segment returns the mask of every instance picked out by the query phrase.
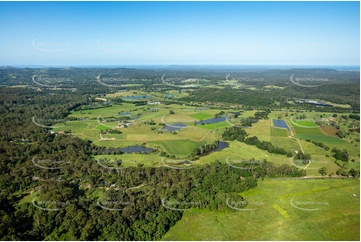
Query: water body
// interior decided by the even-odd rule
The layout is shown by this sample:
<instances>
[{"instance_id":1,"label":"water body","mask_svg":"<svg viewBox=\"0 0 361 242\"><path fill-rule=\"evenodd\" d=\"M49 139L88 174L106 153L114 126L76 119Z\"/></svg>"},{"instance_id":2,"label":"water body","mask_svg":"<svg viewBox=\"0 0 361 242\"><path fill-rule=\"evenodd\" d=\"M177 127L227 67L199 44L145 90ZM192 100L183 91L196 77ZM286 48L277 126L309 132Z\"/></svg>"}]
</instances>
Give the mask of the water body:
<instances>
[{"instance_id":1,"label":"water body","mask_svg":"<svg viewBox=\"0 0 361 242\"><path fill-rule=\"evenodd\" d=\"M218 146L215 148L207 151L202 154L201 156L205 156L210 154L214 152L222 150L228 147L229 147L229 143L228 142L218 141Z\"/></svg>"},{"instance_id":2,"label":"water body","mask_svg":"<svg viewBox=\"0 0 361 242\"><path fill-rule=\"evenodd\" d=\"M119 150L123 153L134 153L138 152L149 153L154 150L152 148L148 148L143 146L130 146L126 148L122 148Z\"/></svg>"},{"instance_id":3,"label":"water body","mask_svg":"<svg viewBox=\"0 0 361 242\"><path fill-rule=\"evenodd\" d=\"M208 108L204 107L197 107L196 106L195 111L199 111L200 109L200 111L204 110L208 110Z\"/></svg>"},{"instance_id":4,"label":"water body","mask_svg":"<svg viewBox=\"0 0 361 242\"><path fill-rule=\"evenodd\" d=\"M239 112L229 112L235 115L239 115L241 113Z\"/></svg>"},{"instance_id":5,"label":"water body","mask_svg":"<svg viewBox=\"0 0 361 242\"><path fill-rule=\"evenodd\" d=\"M128 99L139 99L146 98L150 98L153 96L145 95L136 95L134 96L126 96L123 98Z\"/></svg>"},{"instance_id":6,"label":"water body","mask_svg":"<svg viewBox=\"0 0 361 242\"><path fill-rule=\"evenodd\" d=\"M288 130L290 130L288 126L284 120L275 120L274 118L273 123L275 127L286 128Z\"/></svg>"},{"instance_id":7,"label":"water body","mask_svg":"<svg viewBox=\"0 0 361 242\"><path fill-rule=\"evenodd\" d=\"M114 149L104 149L102 153L103 154L108 154L113 153L117 151L120 151L122 153L134 153L138 152L149 153L153 151L153 149L152 148L148 148L143 146L130 146L126 148Z\"/></svg>"},{"instance_id":8,"label":"water body","mask_svg":"<svg viewBox=\"0 0 361 242\"><path fill-rule=\"evenodd\" d=\"M323 102L318 102L314 100L300 99L301 100L297 100L297 102L302 103L311 104L309 105L324 106L328 106L332 107L335 105L325 103Z\"/></svg>"},{"instance_id":9,"label":"water body","mask_svg":"<svg viewBox=\"0 0 361 242\"><path fill-rule=\"evenodd\" d=\"M119 116L123 116L121 117L128 116L128 117L132 116L132 113L128 112L119 112Z\"/></svg>"},{"instance_id":10,"label":"water body","mask_svg":"<svg viewBox=\"0 0 361 242\"><path fill-rule=\"evenodd\" d=\"M171 125L166 125L161 129L164 130L168 130L170 132L176 131L181 129L182 128L188 126L182 123L176 123Z\"/></svg>"},{"instance_id":11,"label":"water body","mask_svg":"<svg viewBox=\"0 0 361 242\"><path fill-rule=\"evenodd\" d=\"M208 124L212 124L221 122L226 120L226 117L219 117L217 118L213 118L205 120L195 122L197 123L195 124L203 124L201 123Z\"/></svg>"}]
</instances>

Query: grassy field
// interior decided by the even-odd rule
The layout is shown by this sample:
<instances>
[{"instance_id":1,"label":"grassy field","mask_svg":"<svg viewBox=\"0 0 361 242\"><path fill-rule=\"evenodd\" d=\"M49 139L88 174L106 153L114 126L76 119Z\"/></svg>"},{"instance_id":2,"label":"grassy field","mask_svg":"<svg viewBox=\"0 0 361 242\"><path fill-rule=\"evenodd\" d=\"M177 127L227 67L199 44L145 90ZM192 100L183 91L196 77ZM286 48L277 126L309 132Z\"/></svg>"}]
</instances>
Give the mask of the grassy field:
<instances>
[{"instance_id":1,"label":"grassy field","mask_svg":"<svg viewBox=\"0 0 361 242\"><path fill-rule=\"evenodd\" d=\"M197 125L197 127L199 127L211 130L224 127L231 126L226 122L221 122L212 124Z\"/></svg>"},{"instance_id":2,"label":"grassy field","mask_svg":"<svg viewBox=\"0 0 361 242\"><path fill-rule=\"evenodd\" d=\"M214 117L213 116L209 114L205 113L197 113L190 115L192 117L199 120L204 120L210 118Z\"/></svg>"},{"instance_id":3,"label":"grassy field","mask_svg":"<svg viewBox=\"0 0 361 242\"><path fill-rule=\"evenodd\" d=\"M276 164L290 164L289 158L283 155L272 154L267 151L261 150L254 146L247 145L247 144L235 141L229 142L229 147L221 151L214 152L209 155L200 158L199 163L200 164L212 163L213 161L218 160L223 163L227 162L226 161L227 157L229 157L229 160L247 159L248 160L253 158L257 160L262 160L266 159L267 161L272 162Z\"/></svg>"},{"instance_id":4,"label":"grassy field","mask_svg":"<svg viewBox=\"0 0 361 242\"><path fill-rule=\"evenodd\" d=\"M288 136L288 132L287 129L286 129L271 127L270 135L273 137L286 137Z\"/></svg>"},{"instance_id":5,"label":"grassy field","mask_svg":"<svg viewBox=\"0 0 361 242\"><path fill-rule=\"evenodd\" d=\"M295 139L291 139L287 137L288 138L282 137L271 137L271 142L274 146L278 147L282 147L283 148L287 151L293 152L293 151L297 150L301 150L298 141Z\"/></svg>"},{"instance_id":6,"label":"grassy field","mask_svg":"<svg viewBox=\"0 0 361 242\"><path fill-rule=\"evenodd\" d=\"M179 158L183 158L192 153L194 149L198 148L200 143L189 140L175 140L169 141L152 141L148 143L153 147L159 147L166 151L167 153L172 154L173 154Z\"/></svg>"},{"instance_id":7,"label":"grassy field","mask_svg":"<svg viewBox=\"0 0 361 242\"><path fill-rule=\"evenodd\" d=\"M360 235L360 179L334 179L312 180L287 180L267 179L264 181L260 181L257 187L241 194L250 204L245 208L251 208L256 210L235 211L213 211L194 209L185 211L182 219L166 233L162 240L245 240L283 240L287 241L298 240L354 240L359 241Z\"/></svg>"},{"instance_id":8,"label":"grassy field","mask_svg":"<svg viewBox=\"0 0 361 242\"><path fill-rule=\"evenodd\" d=\"M93 141L95 145L110 147L125 147L133 145L143 145L150 147L157 148L181 159L186 157L203 143L211 143L220 138L223 130L232 125L225 121L214 124L194 125L194 121L207 119L222 111L217 109L196 110L195 107L173 104L169 107L165 105L154 105L136 106L130 103L124 103L120 105L115 105L106 108L78 111L74 112L69 116L86 119L81 121L71 121L64 124L55 125L54 131L72 130L72 135ZM359 169L359 150L356 145L337 137L326 135L310 120L319 119L321 114L325 117L332 117L330 113L323 114L319 113L304 113L308 119L300 122L296 115L292 122L299 124L301 127L292 124L290 115L286 116L286 112L276 111L269 114L270 120L260 120L249 128L245 129L249 136L257 136L260 140L269 141L277 147L281 147L289 151L301 150L298 138L305 152L320 159L325 159L329 164L327 168L329 172L335 172L339 168L334 165L332 157L327 158L325 155L330 153L304 139L322 142L331 148L347 149L351 154L351 159L358 161L348 166ZM217 159L224 162L228 155L237 155L245 159L266 159L278 164L291 164L286 156L275 155L251 146L237 142L232 142L229 148L200 159L199 163L208 163ZM141 114L140 119L129 121L133 124L127 128L118 128L123 134L99 134L100 130L104 130L110 127L116 127L117 122L106 122L105 117L119 117L119 112L129 112L133 115ZM291 133L284 129L272 127L272 119L280 116L288 122L295 131L295 138L288 138ZM161 122L168 124L183 123L188 125L174 134L167 131L162 131ZM246 118L254 115L255 111L242 111L238 118ZM152 159L148 161L145 156L140 156L136 159L148 165L154 163ZM115 95L137 95L145 93L135 92L119 93ZM308 174L317 175L316 169L309 169ZM166 93L149 93L153 96L164 96ZM151 125L145 123L152 120L157 124ZM171 109L176 114L169 114ZM150 109L156 109L155 113Z\"/></svg>"},{"instance_id":9,"label":"grassy field","mask_svg":"<svg viewBox=\"0 0 361 242\"><path fill-rule=\"evenodd\" d=\"M246 132L249 133L250 136L256 136L261 140L266 141L270 141L271 133L271 120L260 120L256 123L252 124L252 128L248 129L246 129ZM246 116L246 114L242 114L245 116Z\"/></svg>"}]
</instances>

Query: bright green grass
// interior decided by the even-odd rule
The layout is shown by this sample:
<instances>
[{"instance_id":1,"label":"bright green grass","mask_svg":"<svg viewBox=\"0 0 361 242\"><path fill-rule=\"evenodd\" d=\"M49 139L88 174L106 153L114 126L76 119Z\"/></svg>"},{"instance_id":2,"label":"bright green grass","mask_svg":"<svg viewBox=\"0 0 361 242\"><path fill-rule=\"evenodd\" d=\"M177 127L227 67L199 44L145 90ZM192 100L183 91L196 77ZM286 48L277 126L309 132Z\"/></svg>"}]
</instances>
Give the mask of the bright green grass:
<instances>
[{"instance_id":1,"label":"bright green grass","mask_svg":"<svg viewBox=\"0 0 361 242\"><path fill-rule=\"evenodd\" d=\"M292 152L296 150L301 150L301 149L297 140L296 139L292 139L287 137L286 138L282 137L271 137L271 143L276 147L284 148L287 152L288 151Z\"/></svg>"},{"instance_id":2,"label":"bright green grass","mask_svg":"<svg viewBox=\"0 0 361 242\"><path fill-rule=\"evenodd\" d=\"M174 154L175 156L179 158L183 158L191 154L194 150L195 149L199 147L200 143L190 140L166 140L164 141L151 141L149 142L150 146L154 147L158 146L160 147L168 153L170 154Z\"/></svg>"},{"instance_id":3,"label":"bright green grass","mask_svg":"<svg viewBox=\"0 0 361 242\"><path fill-rule=\"evenodd\" d=\"M314 122L310 121L297 121L297 122L293 120L293 122L299 125L304 126L313 127L317 127L317 126Z\"/></svg>"},{"instance_id":4,"label":"bright green grass","mask_svg":"<svg viewBox=\"0 0 361 242\"><path fill-rule=\"evenodd\" d=\"M326 176L331 173L337 174L336 173L336 171L341 168L332 161L335 159L324 157L326 156L318 155L312 155L311 159L311 163L306 169L307 175L310 176L321 176L321 174L317 172L322 167L326 167L327 171L327 175Z\"/></svg>"},{"instance_id":5,"label":"bright green grass","mask_svg":"<svg viewBox=\"0 0 361 242\"><path fill-rule=\"evenodd\" d=\"M239 240L281 240L285 241L302 240L359 240L360 234L360 188L359 179L336 179L314 180L288 180L266 179L264 182L260 181L257 187L246 192L242 195L253 204L254 211L213 211L194 209L185 211L182 219L163 236L162 240ZM310 211L297 209L291 205L291 201L297 207L309 209L315 208L321 210ZM355 198L352 194L356 194Z\"/></svg>"},{"instance_id":6,"label":"bright green grass","mask_svg":"<svg viewBox=\"0 0 361 242\"><path fill-rule=\"evenodd\" d=\"M206 129L203 129L199 126L189 126L189 127L181 129L182 130L176 131L178 132L177 137L181 139L191 139L195 141L201 141L201 139L209 137L210 131ZM213 134L213 141L216 140ZM205 137L206 136L208 137Z\"/></svg>"},{"instance_id":7,"label":"bright green grass","mask_svg":"<svg viewBox=\"0 0 361 242\"><path fill-rule=\"evenodd\" d=\"M97 161L98 158L103 159L107 159L111 161L111 163L108 164L104 163L104 165L112 167L112 161L115 159L122 160L122 164L121 167L128 167L132 166L134 167L138 165L136 164L144 164L144 166L152 167L160 165L162 157L157 153L150 153L148 154L132 154L112 155L97 155L94 157ZM101 170L101 166L99 165L99 166Z\"/></svg>"},{"instance_id":8,"label":"bright green grass","mask_svg":"<svg viewBox=\"0 0 361 242\"><path fill-rule=\"evenodd\" d=\"M287 137L288 135L288 133L286 129L277 128L273 127L271 127L270 135L276 137Z\"/></svg>"},{"instance_id":9,"label":"bright green grass","mask_svg":"<svg viewBox=\"0 0 361 242\"><path fill-rule=\"evenodd\" d=\"M221 110L204 110L198 113L194 111L194 107L185 106L172 104L172 108L167 108L163 105L149 105L137 107L129 103L123 103L123 105L116 105L106 108L82 111L84 113L74 112L69 116L79 118L86 117L95 119L101 114L101 120L105 117L113 116L117 117L119 112L124 111L130 112L133 114L141 113L142 117L130 127L119 129L123 134L102 134L103 138L114 140L100 140L99 131L110 128L106 126L115 126L116 122L108 122L102 121L104 125L99 124L96 120L75 121L67 122L65 126L59 127L55 127L53 131L71 130L73 135L93 141L95 145L110 147L125 147L131 145L140 145L143 143L150 147L161 144L160 149L178 157L184 157L190 154L194 148L199 146L200 142L205 143L211 143L220 138L225 127L231 127L227 122L193 126L194 119L212 117ZM279 129L272 127L271 123L272 119L267 120L261 120L253 125L253 127L245 130L251 136L256 135L260 140L271 141L275 146L284 148L291 151L300 150L298 143L295 139L287 139L288 132L284 129ZM344 148L351 151L351 159L360 160L357 156L359 152L358 148L341 139L325 135L317 128L311 129L295 127L297 137L304 139L308 138L312 140L323 142L332 149L333 147ZM272 161L274 155L254 147L241 144L242 150L233 153L239 153L246 158L266 158ZM176 135L168 132L161 133L155 133L159 130L163 115L165 122L172 124L178 122L188 123L188 127L178 131ZM323 149L301 139L301 143L306 153L313 155L324 155L328 153ZM222 151L211 155L210 158L201 158L206 162L211 162L214 157L222 156L220 158L225 160L227 151ZM278 164L289 164L288 158L284 156L275 156L274 162ZM187 146L187 140L191 140L190 148L174 148L172 144L162 145L171 141L177 144L176 146ZM136 124L152 119L158 124L154 126L143 124L140 125ZM254 111L245 111L239 116L245 118L254 115ZM276 116L286 112L272 112L269 116ZM149 108L157 108L159 112L151 112L146 109ZM308 118L313 118L314 113L310 113ZM156 127L157 131L152 131L150 127ZM174 111L174 115L169 114L170 109Z\"/></svg>"},{"instance_id":10,"label":"bright green grass","mask_svg":"<svg viewBox=\"0 0 361 242\"><path fill-rule=\"evenodd\" d=\"M86 121L73 121L67 122L65 126L57 127L56 125L53 130L53 131L57 132L71 129L73 135L75 135L86 139L93 140L97 140L100 138L98 129L96 129L99 125L96 120L88 120Z\"/></svg>"},{"instance_id":11,"label":"bright green grass","mask_svg":"<svg viewBox=\"0 0 361 242\"><path fill-rule=\"evenodd\" d=\"M256 123L252 124L252 128L249 128L245 129L249 136L257 136L260 140L269 141L270 141L271 131L271 121L269 120L260 120ZM247 112L249 112L248 110Z\"/></svg>"},{"instance_id":12,"label":"bright green grass","mask_svg":"<svg viewBox=\"0 0 361 242\"><path fill-rule=\"evenodd\" d=\"M197 127L199 127L212 130L218 128L230 126L227 122L221 122L212 124L197 125Z\"/></svg>"},{"instance_id":13,"label":"bright green grass","mask_svg":"<svg viewBox=\"0 0 361 242\"><path fill-rule=\"evenodd\" d=\"M347 168L350 169L352 168L360 170L360 162L361 161L357 160L354 162L348 162L348 164Z\"/></svg>"},{"instance_id":14,"label":"bright green grass","mask_svg":"<svg viewBox=\"0 0 361 242\"><path fill-rule=\"evenodd\" d=\"M313 155L326 155L326 154L330 152L328 152L322 148L313 144L313 143L302 140L300 140L300 142L302 146L305 153Z\"/></svg>"},{"instance_id":15,"label":"bright green grass","mask_svg":"<svg viewBox=\"0 0 361 242\"><path fill-rule=\"evenodd\" d=\"M229 141L229 147L221 151L217 151L210 154L206 156L200 158L199 162L200 164L211 163L218 159L221 163L225 163L228 156L230 162L233 158L233 160L248 159L264 160L265 159L270 162L277 164L290 164L289 158L283 155L272 154L266 151L259 149L255 146L251 146L237 141Z\"/></svg>"},{"instance_id":16,"label":"bright green grass","mask_svg":"<svg viewBox=\"0 0 361 242\"><path fill-rule=\"evenodd\" d=\"M333 147L337 147L339 149L345 149L351 152L351 155L355 157L359 153L359 149L351 144L340 138L330 136L323 134L319 128L303 128L295 126L293 126L296 132L295 137L302 139L308 139L312 141L321 142L328 146L329 146L331 150Z\"/></svg>"},{"instance_id":17,"label":"bright green grass","mask_svg":"<svg viewBox=\"0 0 361 242\"><path fill-rule=\"evenodd\" d=\"M196 113L194 114L188 115L199 120L204 120L206 119L214 117L210 114L204 113Z\"/></svg>"}]
</instances>

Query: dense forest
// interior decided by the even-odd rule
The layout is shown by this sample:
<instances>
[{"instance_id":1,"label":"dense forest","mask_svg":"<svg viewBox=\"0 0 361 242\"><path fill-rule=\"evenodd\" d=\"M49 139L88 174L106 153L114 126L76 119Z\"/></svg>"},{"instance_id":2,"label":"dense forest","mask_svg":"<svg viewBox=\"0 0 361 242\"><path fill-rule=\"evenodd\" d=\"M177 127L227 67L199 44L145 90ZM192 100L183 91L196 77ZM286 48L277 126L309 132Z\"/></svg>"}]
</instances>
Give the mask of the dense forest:
<instances>
[{"instance_id":1,"label":"dense forest","mask_svg":"<svg viewBox=\"0 0 361 242\"><path fill-rule=\"evenodd\" d=\"M270 90L261 88L257 90L241 90L225 88L226 89L204 88L195 90L187 97L182 98L181 100L189 102L222 102L234 104L242 104L243 109L251 108L268 107L266 108L276 109L280 107L284 107L297 109L318 110L321 108L313 105L301 104L291 104L290 101L294 102L299 99L320 99L331 102L351 105L350 112L358 110L360 104L359 97L360 93L358 84L334 84L311 88L304 88L297 86L290 86L283 89L274 89ZM329 112L339 112L346 109L341 109L337 107L322 107L322 110Z\"/></svg>"}]
</instances>

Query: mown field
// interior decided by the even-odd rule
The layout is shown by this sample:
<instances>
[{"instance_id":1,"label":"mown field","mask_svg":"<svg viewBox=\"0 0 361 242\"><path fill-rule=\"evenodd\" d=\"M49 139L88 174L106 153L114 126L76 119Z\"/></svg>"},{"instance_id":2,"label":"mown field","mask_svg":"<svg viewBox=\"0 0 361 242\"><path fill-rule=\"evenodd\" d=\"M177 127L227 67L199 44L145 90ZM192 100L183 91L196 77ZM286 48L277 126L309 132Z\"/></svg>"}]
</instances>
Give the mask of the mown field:
<instances>
[{"instance_id":1,"label":"mown field","mask_svg":"<svg viewBox=\"0 0 361 242\"><path fill-rule=\"evenodd\" d=\"M193 209L185 211L182 219L166 233L162 240L209 240L213 241L226 240L280 240L284 241L303 240L352 240L359 241L360 235L360 179L333 179L311 180L289 180L267 179L259 182L257 187L241 194L249 203L246 208L255 210L211 211L207 210Z\"/></svg>"}]
</instances>

